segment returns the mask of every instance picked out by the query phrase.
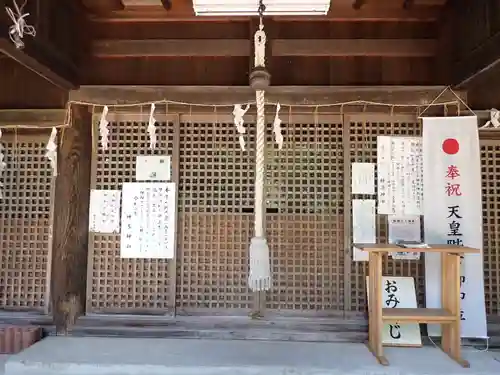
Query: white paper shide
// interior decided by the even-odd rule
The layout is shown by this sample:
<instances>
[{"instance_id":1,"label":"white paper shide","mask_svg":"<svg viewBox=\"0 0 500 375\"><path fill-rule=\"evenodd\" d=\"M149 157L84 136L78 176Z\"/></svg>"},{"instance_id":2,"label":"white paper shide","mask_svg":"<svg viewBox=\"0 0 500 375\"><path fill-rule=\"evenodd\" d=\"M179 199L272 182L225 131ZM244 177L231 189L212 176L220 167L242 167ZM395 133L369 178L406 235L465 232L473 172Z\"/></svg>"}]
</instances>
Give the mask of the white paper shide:
<instances>
[{"instance_id":1,"label":"white paper shide","mask_svg":"<svg viewBox=\"0 0 500 375\"><path fill-rule=\"evenodd\" d=\"M171 157L167 155L140 155L136 157L136 181L169 181L171 178Z\"/></svg>"},{"instance_id":2,"label":"white paper shide","mask_svg":"<svg viewBox=\"0 0 500 375\"><path fill-rule=\"evenodd\" d=\"M92 189L90 196L89 231L97 233L120 233L120 214L121 192L120 190L96 190Z\"/></svg>"},{"instance_id":3,"label":"white paper shide","mask_svg":"<svg viewBox=\"0 0 500 375\"><path fill-rule=\"evenodd\" d=\"M356 199L352 201L353 239L353 243L363 244L376 243L376 200L358 200ZM353 261L368 261L369 256L368 252L363 251L356 247L353 247Z\"/></svg>"},{"instance_id":4,"label":"white paper shide","mask_svg":"<svg viewBox=\"0 0 500 375\"><path fill-rule=\"evenodd\" d=\"M377 173L378 195L378 213L390 215L423 215L423 180L422 143L419 138L407 137L399 137L379 136L377 139Z\"/></svg>"},{"instance_id":5,"label":"white paper shide","mask_svg":"<svg viewBox=\"0 0 500 375\"><path fill-rule=\"evenodd\" d=\"M175 236L176 230L175 226L176 210L176 183L146 183L136 182L123 184L121 244L120 251L121 258L133 258L140 259L145 258L170 259L174 257L175 249Z\"/></svg>"}]
</instances>

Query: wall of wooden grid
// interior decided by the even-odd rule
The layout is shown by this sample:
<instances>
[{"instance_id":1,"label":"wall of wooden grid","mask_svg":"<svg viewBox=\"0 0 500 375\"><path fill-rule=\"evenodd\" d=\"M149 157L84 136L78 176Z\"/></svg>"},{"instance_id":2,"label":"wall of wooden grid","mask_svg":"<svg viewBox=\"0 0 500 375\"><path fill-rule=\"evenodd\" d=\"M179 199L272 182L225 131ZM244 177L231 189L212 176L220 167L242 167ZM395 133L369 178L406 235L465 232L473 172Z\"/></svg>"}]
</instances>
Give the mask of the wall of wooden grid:
<instances>
[{"instance_id":1,"label":"wall of wooden grid","mask_svg":"<svg viewBox=\"0 0 500 375\"><path fill-rule=\"evenodd\" d=\"M414 116L401 115L367 114L359 114L355 115L346 115L344 119L348 132L347 148L349 149L349 163L362 162L377 163L377 136L421 136L421 125ZM383 271L385 275L414 277L417 291L417 299L420 306L424 306L425 300L425 280L424 257L417 261L395 260L384 258ZM350 271L350 293L345 297L351 300L347 305L350 311L364 312L367 308L366 291L367 262L356 262L352 261ZM387 241L387 215L377 215L377 241L383 243ZM376 199L376 196L353 195L349 193L350 199ZM350 182L350 167L346 180ZM352 242L352 233L349 233L351 244ZM348 219L350 227L352 219ZM350 185L345 188L350 190ZM352 213L351 207L348 211ZM352 251L350 257L352 260Z\"/></svg>"},{"instance_id":2,"label":"wall of wooden grid","mask_svg":"<svg viewBox=\"0 0 500 375\"><path fill-rule=\"evenodd\" d=\"M122 182L134 180L136 154L171 154L177 162L173 164L174 176L179 182L177 259L172 261L124 260L119 259L119 235L93 235L89 259L88 312L130 312L171 313L175 302L177 313L198 313L224 311L246 314L252 306L252 296L247 288L248 246L253 233L253 190L255 153L254 118L247 115L247 151L241 152L231 114L209 114L172 116L169 121L158 119L159 147L154 151L149 150L145 116L139 120L126 117L111 123L110 150L105 154L99 150L94 165L95 188L120 188ZM363 313L366 308L365 274L366 263L351 262L351 199L368 197L350 194L350 162L376 162L376 136L382 135L421 136L421 128L414 116L369 114L338 116L296 114L282 110L283 130L285 137L284 149L277 150L269 124L266 155L266 224L272 259L273 287L268 296L267 307L272 310L321 313L342 312ZM500 209L493 183L500 175L500 141L482 141L483 184L485 235L485 289L488 314L498 314L500 264L496 252L496 241L500 239ZM424 259L418 262L385 260L384 270L388 275L415 276L419 302L424 303ZM386 217L380 216L377 221L378 241L386 241Z\"/></svg>"},{"instance_id":3,"label":"wall of wooden grid","mask_svg":"<svg viewBox=\"0 0 500 375\"><path fill-rule=\"evenodd\" d=\"M166 314L173 312L174 300L172 290L175 286L175 262L158 259L120 259L120 234L91 234L89 244L88 274L87 283L87 312L151 313ZM105 151L95 143L96 152L93 157L92 187L98 189L121 190L122 183L135 181L135 164L137 155L172 155L174 164L179 150L173 145L178 144L175 137L178 121L176 116L157 116L159 122L156 127L157 141L156 150L149 149L149 137L147 131L147 113L133 115L109 114L109 149Z\"/></svg>"},{"instance_id":4,"label":"wall of wooden grid","mask_svg":"<svg viewBox=\"0 0 500 375\"><path fill-rule=\"evenodd\" d=\"M239 310L244 313L251 308L252 298L247 286L248 256L249 241L253 234L254 175L255 149L254 119L250 116L246 116L246 151L241 151L232 115L212 114L182 116L180 128L179 234L178 259L178 288L177 303L180 313L191 311Z\"/></svg>"},{"instance_id":5,"label":"wall of wooden grid","mask_svg":"<svg viewBox=\"0 0 500 375\"><path fill-rule=\"evenodd\" d=\"M267 305L268 309L310 312L341 312L344 308L344 253L344 168L343 125L341 116L307 115L296 114L285 108L281 114L284 139L283 149L279 150L273 139L272 126L268 127L266 166L266 202L267 212L266 221L267 233L271 254L273 286L269 293Z\"/></svg>"},{"instance_id":6,"label":"wall of wooden grid","mask_svg":"<svg viewBox=\"0 0 500 375\"><path fill-rule=\"evenodd\" d=\"M1 253L0 274L0 309L19 310L33 310L48 311L51 246L50 242L52 174L49 162L45 157L45 146L50 133L31 135L21 134L11 131L5 131L0 141L7 166L1 177L4 198L0 200L0 249Z\"/></svg>"},{"instance_id":7,"label":"wall of wooden grid","mask_svg":"<svg viewBox=\"0 0 500 375\"><path fill-rule=\"evenodd\" d=\"M500 316L500 212L500 195L498 186L500 179L500 139L496 140L481 140L481 161L483 209L484 265L485 299L487 314L491 316Z\"/></svg>"}]
</instances>

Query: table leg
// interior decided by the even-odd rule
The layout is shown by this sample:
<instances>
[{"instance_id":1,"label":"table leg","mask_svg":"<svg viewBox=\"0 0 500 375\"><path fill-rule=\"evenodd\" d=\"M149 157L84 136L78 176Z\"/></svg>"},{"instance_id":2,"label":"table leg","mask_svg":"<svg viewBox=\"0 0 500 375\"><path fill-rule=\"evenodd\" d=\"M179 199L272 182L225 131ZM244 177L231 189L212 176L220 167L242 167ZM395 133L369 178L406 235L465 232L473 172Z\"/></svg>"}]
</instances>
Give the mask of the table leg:
<instances>
[{"instance_id":1,"label":"table leg","mask_svg":"<svg viewBox=\"0 0 500 375\"><path fill-rule=\"evenodd\" d=\"M382 254L373 252L375 253L370 253L369 266L369 286L370 290L369 299L370 297L369 306L370 311L369 316L369 335L370 341L369 346L370 350L381 365L389 365L389 363L383 354L382 337L382 329L383 325L382 314L382 303L381 299L382 295Z\"/></svg>"},{"instance_id":2,"label":"table leg","mask_svg":"<svg viewBox=\"0 0 500 375\"><path fill-rule=\"evenodd\" d=\"M442 260L445 265L446 270L442 278L442 282L445 286L442 291L448 292L442 297L443 307L450 311L456 318L452 323L443 326L443 331L442 336L443 344L442 348L444 352L463 367L470 367L470 363L461 357L460 310L461 310L460 301L460 258L459 254L444 254Z\"/></svg>"}]
</instances>

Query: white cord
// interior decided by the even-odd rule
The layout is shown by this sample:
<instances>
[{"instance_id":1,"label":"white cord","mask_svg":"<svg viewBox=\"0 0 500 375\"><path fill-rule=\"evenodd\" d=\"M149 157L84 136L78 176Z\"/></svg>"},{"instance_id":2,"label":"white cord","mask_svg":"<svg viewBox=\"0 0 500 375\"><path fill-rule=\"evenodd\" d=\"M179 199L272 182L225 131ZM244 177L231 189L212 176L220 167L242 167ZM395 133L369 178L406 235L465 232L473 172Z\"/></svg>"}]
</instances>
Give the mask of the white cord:
<instances>
[{"instance_id":1,"label":"white cord","mask_svg":"<svg viewBox=\"0 0 500 375\"><path fill-rule=\"evenodd\" d=\"M16 0L13 0L14 10L11 8L6 6L5 8L7 13L11 19L14 24L9 27L9 36L11 40L18 49L24 48L24 43L22 40L25 35L29 35L33 37L36 35L36 30L34 26L28 25L25 19L30 13L22 13L23 10L27 2L27 0L24 3L21 7L18 6Z\"/></svg>"}]
</instances>

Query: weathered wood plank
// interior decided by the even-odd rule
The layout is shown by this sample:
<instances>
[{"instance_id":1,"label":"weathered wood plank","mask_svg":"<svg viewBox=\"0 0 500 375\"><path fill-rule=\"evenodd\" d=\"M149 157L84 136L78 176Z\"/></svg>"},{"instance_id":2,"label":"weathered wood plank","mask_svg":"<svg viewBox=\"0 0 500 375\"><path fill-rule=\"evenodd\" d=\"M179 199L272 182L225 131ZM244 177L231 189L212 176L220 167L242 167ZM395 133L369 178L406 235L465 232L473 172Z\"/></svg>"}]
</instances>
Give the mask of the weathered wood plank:
<instances>
[{"instance_id":1,"label":"weathered wood plank","mask_svg":"<svg viewBox=\"0 0 500 375\"><path fill-rule=\"evenodd\" d=\"M225 40L219 39L156 39L152 40L101 40L93 42L93 55L103 58L128 57L176 57L185 56L189 57L204 56L223 56L228 57L249 56L251 51L251 45L250 40L242 39L229 39Z\"/></svg>"},{"instance_id":2,"label":"weathered wood plank","mask_svg":"<svg viewBox=\"0 0 500 375\"><path fill-rule=\"evenodd\" d=\"M434 56L436 52L436 41L431 39L313 39L297 39L293 40L289 39L279 39L271 41L272 56L349 56L404 57L423 57Z\"/></svg>"},{"instance_id":3,"label":"weathered wood plank","mask_svg":"<svg viewBox=\"0 0 500 375\"><path fill-rule=\"evenodd\" d=\"M382 57L425 57L434 56L436 52L436 41L431 39L283 39L271 40L271 50L273 56L303 56L312 57L317 56L334 57L357 56ZM102 40L93 42L93 55L102 58L153 57L178 57L215 56L230 57L249 56L251 52L251 41L244 39L155 39L153 40Z\"/></svg>"},{"instance_id":4,"label":"weathered wood plank","mask_svg":"<svg viewBox=\"0 0 500 375\"><path fill-rule=\"evenodd\" d=\"M82 0L83 5L90 11L98 14L107 12L121 10L125 8L121 0Z\"/></svg>"},{"instance_id":5,"label":"weathered wood plank","mask_svg":"<svg viewBox=\"0 0 500 375\"><path fill-rule=\"evenodd\" d=\"M12 42L9 37L9 27L12 22L7 16L6 12L3 11L6 4L5 0L0 0L0 9L3 9L0 13L0 52L16 61L20 64L57 86L66 89L73 89L77 87L77 76L76 69L65 56L65 55L49 44L48 42L41 39L27 35L23 38L24 48L18 49ZM29 20L29 24L47 23L46 20L42 21L34 20ZM39 32L43 31L42 35L47 32L42 28Z\"/></svg>"},{"instance_id":6,"label":"weathered wood plank","mask_svg":"<svg viewBox=\"0 0 500 375\"><path fill-rule=\"evenodd\" d=\"M403 9L402 0L392 1L381 3L369 3L357 10L352 7L352 0L340 4L333 2L328 14L324 16L311 16L295 17L287 16L271 18L280 20L311 21L362 21L369 22L392 21L413 22L438 20L443 0L430 0L422 4L418 2L409 9ZM128 6L123 10L95 15L92 19L101 22L164 22L175 21L216 22L232 20L230 17L199 17L195 16L191 2L185 2L173 1L171 10L167 11L160 5L154 6ZM238 17L238 20L250 19L250 17Z\"/></svg>"},{"instance_id":7,"label":"weathered wood plank","mask_svg":"<svg viewBox=\"0 0 500 375\"><path fill-rule=\"evenodd\" d=\"M190 103L221 104L231 105L255 100L255 93L249 86L82 86L77 90L71 90L70 95L70 101L78 101L89 102L102 105L125 104L153 101L160 101L165 99ZM441 86L388 86L366 87L330 86L272 86L267 90L266 99L270 102L279 102L292 105L303 104L309 105L330 104L347 101L360 100L396 104L415 104L424 105L431 102L445 88ZM450 92L446 92L440 97L440 102L457 100ZM459 90L457 94L465 98L465 92Z\"/></svg>"},{"instance_id":8,"label":"weathered wood plank","mask_svg":"<svg viewBox=\"0 0 500 375\"><path fill-rule=\"evenodd\" d=\"M75 323L76 317L85 311L86 270L88 247L88 211L90 195L91 158L92 146L92 116L87 106L77 106L72 109L72 126L60 133L58 152L58 175L56 180L54 208L52 269L51 288L51 305L55 324L58 332L64 332Z\"/></svg>"},{"instance_id":9,"label":"weathered wood plank","mask_svg":"<svg viewBox=\"0 0 500 375\"><path fill-rule=\"evenodd\" d=\"M65 109L7 109L3 110L0 110L0 126L11 127L30 127L51 128L49 127L64 125L67 121Z\"/></svg>"}]
</instances>

